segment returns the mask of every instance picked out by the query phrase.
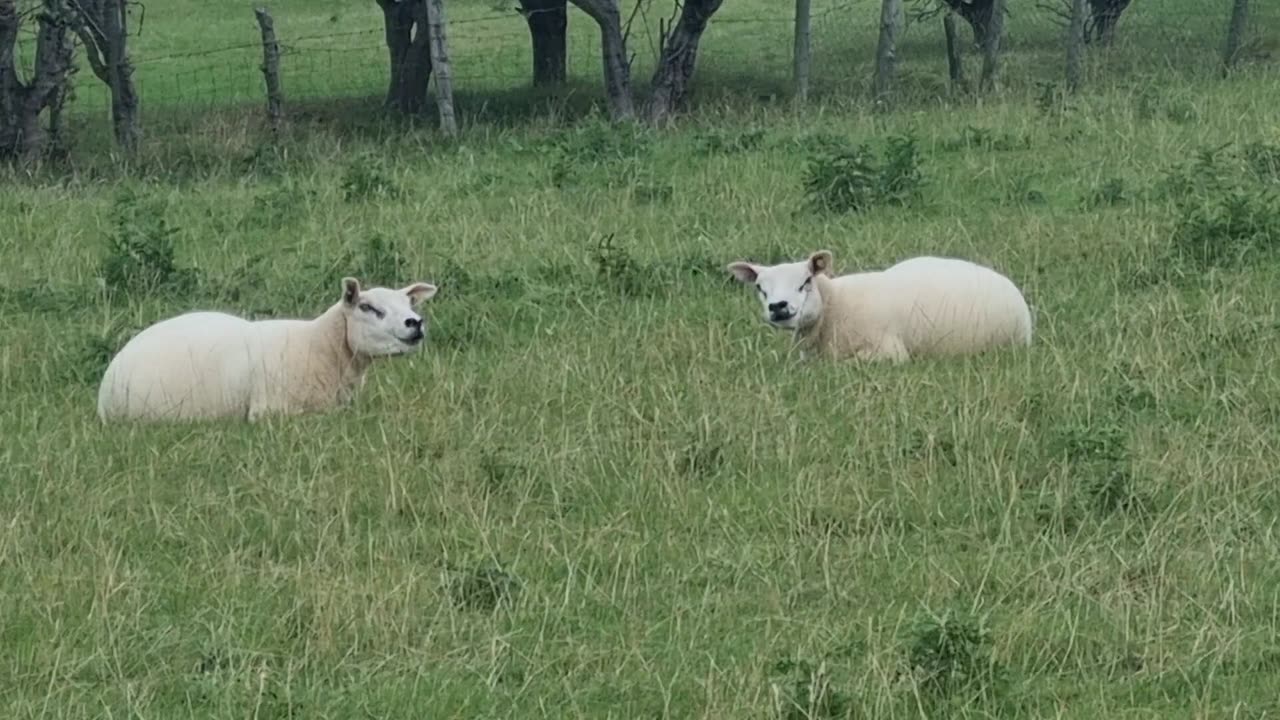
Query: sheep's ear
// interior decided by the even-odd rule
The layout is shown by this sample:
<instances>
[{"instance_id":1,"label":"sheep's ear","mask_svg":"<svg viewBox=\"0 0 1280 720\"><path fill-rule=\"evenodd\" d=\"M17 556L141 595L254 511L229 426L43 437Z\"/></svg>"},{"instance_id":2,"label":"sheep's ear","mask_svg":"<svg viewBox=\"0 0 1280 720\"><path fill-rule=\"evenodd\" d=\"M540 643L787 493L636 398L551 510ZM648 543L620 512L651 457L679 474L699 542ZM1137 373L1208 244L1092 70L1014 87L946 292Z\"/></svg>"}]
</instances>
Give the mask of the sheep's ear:
<instances>
[{"instance_id":1,"label":"sheep's ear","mask_svg":"<svg viewBox=\"0 0 1280 720\"><path fill-rule=\"evenodd\" d=\"M359 282L354 278L350 277L346 277L342 279L343 289L343 293L342 298L344 303L350 306L355 305L360 295L360 287Z\"/></svg>"},{"instance_id":2,"label":"sheep's ear","mask_svg":"<svg viewBox=\"0 0 1280 720\"><path fill-rule=\"evenodd\" d=\"M435 296L438 290L436 286L426 283L415 283L401 290L409 297L411 305L416 306L422 302Z\"/></svg>"},{"instance_id":3,"label":"sheep's ear","mask_svg":"<svg viewBox=\"0 0 1280 720\"><path fill-rule=\"evenodd\" d=\"M761 267L745 261L738 261L729 264L726 269L740 282L745 283L753 283L757 280Z\"/></svg>"},{"instance_id":4,"label":"sheep's ear","mask_svg":"<svg viewBox=\"0 0 1280 720\"><path fill-rule=\"evenodd\" d=\"M816 275L822 274L831 278L832 274L833 256L831 252L827 250L822 250L812 254L808 260L808 267L811 274Z\"/></svg>"}]
</instances>

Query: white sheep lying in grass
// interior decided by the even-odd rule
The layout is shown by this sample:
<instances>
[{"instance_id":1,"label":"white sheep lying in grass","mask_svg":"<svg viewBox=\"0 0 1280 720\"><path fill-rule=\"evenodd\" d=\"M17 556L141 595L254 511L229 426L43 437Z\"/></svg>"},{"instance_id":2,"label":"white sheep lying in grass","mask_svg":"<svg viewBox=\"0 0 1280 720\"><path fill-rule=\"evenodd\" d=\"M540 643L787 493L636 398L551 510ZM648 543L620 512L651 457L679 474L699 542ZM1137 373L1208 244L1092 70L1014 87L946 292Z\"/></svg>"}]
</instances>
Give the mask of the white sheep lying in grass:
<instances>
[{"instance_id":1,"label":"white sheep lying in grass","mask_svg":"<svg viewBox=\"0 0 1280 720\"><path fill-rule=\"evenodd\" d=\"M773 327L792 331L802 349L829 357L904 362L913 357L972 354L1001 345L1030 345L1032 334L1032 317L1021 292L1009 279L994 270L965 260L925 256L908 259L883 270L833 277L831 251L814 252L806 261L765 266L739 261L726 267L740 282L754 284L764 309L764 320Z\"/></svg>"},{"instance_id":2,"label":"white sheep lying in grass","mask_svg":"<svg viewBox=\"0 0 1280 720\"><path fill-rule=\"evenodd\" d=\"M101 420L189 420L233 417L254 421L268 414L290 414L322 410L348 403L362 382L373 359L409 353L421 345L424 337L424 319L414 311L417 305L437 294L436 286L419 282L398 290L377 287L362 291L356 279L344 277L342 298L318 317L310 320L280 319L253 321L218 312L193 312L160 321L134 336L110 362L99 389L98 413Z\"/></svg>"}]
</instances>

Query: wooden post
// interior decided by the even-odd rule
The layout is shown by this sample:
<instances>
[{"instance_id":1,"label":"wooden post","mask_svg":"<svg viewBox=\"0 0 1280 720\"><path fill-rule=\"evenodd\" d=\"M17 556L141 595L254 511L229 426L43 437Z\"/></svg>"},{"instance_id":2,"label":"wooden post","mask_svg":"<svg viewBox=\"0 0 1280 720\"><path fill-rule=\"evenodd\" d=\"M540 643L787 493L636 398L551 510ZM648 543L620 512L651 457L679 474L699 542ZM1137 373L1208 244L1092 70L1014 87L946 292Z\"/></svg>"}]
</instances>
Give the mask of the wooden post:
<instances>
[{"instance_id":1,"label":"wooden post","mask_svg":"<svg viewBox=\"0 0 1280 720\"><path fill-rule=\"evenodd\" d=\"M795 6L794 29L794 44L793 77L795 98L801 102L806 101L808 96L811 66L811 0L796 0Z\"/></svg>"},{"instance_id":2,"label":"wooden post","mask_svg":"<svg viewBox=\"0 0 1280 720\"><path fill-rule=\"evenodd\" d=\"M943 23L948 63L949 76L953 92L966 92L968 88L964 72L963 56L956 29L954 13L946 12L943 17Z\"/></svg>"},{"instance_id":3,"label":"wooden post","mask_svg":"<svg viewBox=\"0 0 1280 720\"><path fill-rule=\"evenodd\" d=\"M1084 44L1085 44L1085 27L1087 12L1087 0L1072 0L1071 16L1068 28L1066 80L1068 92L1077 93L1081 82Z\"/></svg>"},{"instance_id":4,"label":"wooden post","mask_svg":"<svg viewBox=\"0 0 1280 720\"><path fill-rule=\"evenodd\" d=\"M1005 14L1005 0L995 0L992 4L990 21L988 25L984 39L983 53L984 57L980 85L984 91L993 92L998 89L999 59L1002 39Z\"/></svg>"},{"instance_id":5,"label":"wooden post","mask_svg":"<svg viewBox=\"0 0 1280 720\"><path fill-rule=\"evenodd\" d=\"M133 78L134 67L127 54L127 10L125 0L105 0L102 7L103 24L102 31L105 36L107 64L110 70L110 82L113 122L117 143L127 156L135 154L140 133L138 125L138 98Z\"/></svg>"},{"instance_id":6,"label":"wooden post","mask_svg":"<svg viewBox=\"0 0 1280 720\"><path fill-rule=\"evenodd\" d=\"M441 130L449 137L457 136L457 125L454 110L451 66L448 56L446 34L446 18L442 0L427 0L429 38L432 66L436 84L436 96L440 117Z\"/></svg>"},{"instance_id":7,"label":"wooden post","mask_svg":"<svg viewBox=\"0 0 1280 720\"><path fill-rule=\"evenodd\" d=\"M279 46L274 31L273 20L266 8L255 8L254 13L261 31L264 57L262 71L264 75L267 95L267 113L272 136L278 139L281 128L283 113L283 97L279 72Z\"/></svg>"},{"instance_id":8,"label":"wooden post","mask_svg":"<svg viewBox=\"0 0 1280 720\"><path fill-rule=\"evenodd\" d=\"M1248 13L1248 0L1234 0L1223 53L1223 73L1227 73L1236 63L1247 25Z\"/></svg>"},{"instance_id":9,"label":"wooden post","mask_svg":"<svg viewBox=\"0 0 1280 720\"><path fill-rule=\"evenodd\" d=\"M877 49L874 85L877 102L885 102L892 88L896 59L896 40L903 22L903 11L902 0L882 0L879 40Z\"/></svg>"}]
</instances>

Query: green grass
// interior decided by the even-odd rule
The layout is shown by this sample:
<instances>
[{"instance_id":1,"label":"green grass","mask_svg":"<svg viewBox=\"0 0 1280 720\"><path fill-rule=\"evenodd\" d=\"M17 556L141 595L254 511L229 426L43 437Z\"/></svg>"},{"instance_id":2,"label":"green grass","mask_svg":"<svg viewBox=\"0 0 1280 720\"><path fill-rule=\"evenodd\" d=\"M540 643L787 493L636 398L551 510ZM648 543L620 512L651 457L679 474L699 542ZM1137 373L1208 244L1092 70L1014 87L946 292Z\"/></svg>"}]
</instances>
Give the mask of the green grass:
<instances>
[{"instance_id":1,"label":"green grass","mask_svg":"<svg viewBox=\"0 0 1280 720\"><path fill-rule=\"evenodd\" d=\"M278 151L261 150L256 106L167 122L130 173L83 148L66 175L12 182L0 197L0 439L0 715L6 718L831 717L1275 718L1280 645L1276 470L1280 411L1280 272L1272 233L1239 234L1243 256L1211 264L1178 254L1192 216L1198 238L1227 233L1222 188L1211 183L1180 195L1162 181L1203 147L1280 144L1275 65L1253 64L1224 81L1211 68L1218 23L1188 28L1135 9L1113 54L1092 56L1089 89L1056 113L1039 108L1036 81L1057 78L1051 31L1016 35L1007 91L992 100L946 100L938 47L912 34L898 111L874 115L863 102L874 22L839 41L858 53L819 77L824 95L807 111L755 100L762 86L785 87L785 63L759 79L714 60L730 32L709 37L697 103L675 131L609 130L592 120L566 125L512 93L507 105L474 114L458 143L345 114L353 104L318 105ZM436 281L429 344L420 355L379 365L352 409L253 425L99 426L94 415L97 381L108 357L135 328L197 306L254 315L314 315L335 300L344 273L379 282ZM829 247L843 273L923 253L960 255L997 266L1024 287L1037 315L1032 349L896 367L802 361L758 320L757 300L721 270L731 260L797 258ZM925 179L919 201L848 214L812 210L803 192L809 153L835 138L880 149L895 135L915 136ZM205 21L210 42L242 35L251 20L187 2L183 24L152 7L138 56L185 50L180 34ZM168 282L105 285L104 262L121 237L174 247ZM275 10L282 27L321 27L337 12L376 27L373 7L288 3ZM1266 209L1276 178L1223 160L1230 184ZM1196 34L1180 67L1142 60L1172 52L1166 38ZM492 10L459 2L453 17Z\"/></svg>"}]
</instances>

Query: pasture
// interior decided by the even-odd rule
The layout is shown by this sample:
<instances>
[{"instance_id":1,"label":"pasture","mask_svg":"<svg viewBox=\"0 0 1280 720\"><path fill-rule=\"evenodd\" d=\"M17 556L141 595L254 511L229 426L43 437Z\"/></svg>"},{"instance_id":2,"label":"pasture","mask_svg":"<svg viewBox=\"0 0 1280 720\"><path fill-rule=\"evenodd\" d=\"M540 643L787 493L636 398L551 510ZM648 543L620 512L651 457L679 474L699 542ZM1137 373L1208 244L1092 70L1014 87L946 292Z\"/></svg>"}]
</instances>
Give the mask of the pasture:
<instances>
[{"instance_id":1,"label":"pasture","mask_svg":"<svg viewBox=\"0 0 1280 720\"><path fill-rule=\"evenodd\" d=\"M574 94L560 101L474 84L459 89L462 137L379 123L358 99L307 102L280 148L261 146L260 101L193 112L149 106L143 68L144 127L159 128L131 171L88 149L70 174L3 177L0 207L0 714L7 718L921 718L1271 718L1280 715L1280 489L1276 483L1280 430L1280 201L1280 78L1274 59L1254 61L1224 80L1214 65L1223 17L1185 23L1199 2L1152 0L1125 17L1115 49L1091 54L1086 89L1070 98L1038 85L1061 76L1056 27L1011 19L1005 87L994 97L948 99L937 27L908 29L896 107L876 113L866 98L875 34L875 3L851 5L865 22L819 42L811 106L761 98L785 89L788 25L776 28L777 72L756 78L731 23L710 22L692 106L674 129L612 128L581 110L598 92L596 58L574 52ZM351 409L258 423L102 427L93 413L101 370L131 332L189 308L311 318L338 299L344 274L370 284L434 283L428 345L414 357L377 364ZM788 261L830 248L838 272L877 268L915 254L957 255L997 267L1022 287L1036 314L1031 348L896 366L801 361L785 336L762 325L757 300L723 270L731 260ZM248 5L231 22L209 2L152 7L136 55L170 53L183 37L254 41ZM906 192L853 213L805 184L837 170L814 157L863 143ZM291 0L273 8L280 28L358 21L377 27L376 7ZM524 44L470 62L527 66ZM370 49L368 94L383 90L384 57ZM1275 41L1280 15L1260 6L1256 32ZM451 18L493 13L488 5L456 2ZM730 0L724 13L771 8L764 0ZM456 55L484 51L457 26ZM914 151L884 158L895 137ZM592 34L578 13L573 38Z\"/></svg>"}]
</instances>

